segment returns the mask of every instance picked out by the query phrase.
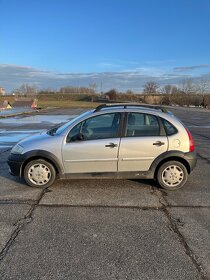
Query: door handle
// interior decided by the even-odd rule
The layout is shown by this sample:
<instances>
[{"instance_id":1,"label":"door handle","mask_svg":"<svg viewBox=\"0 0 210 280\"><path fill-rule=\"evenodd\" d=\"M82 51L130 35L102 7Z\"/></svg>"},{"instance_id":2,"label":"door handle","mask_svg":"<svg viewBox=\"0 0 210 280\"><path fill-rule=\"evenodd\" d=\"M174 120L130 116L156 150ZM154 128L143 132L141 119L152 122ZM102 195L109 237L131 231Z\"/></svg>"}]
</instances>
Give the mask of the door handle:
<instances>
[{"instance_id":1,"label":"door handle","mask_svg":"<svg viewBox=\"0 0 210 280\"><path fill-rule=\"evenodd\" d=\"M113 148L118 146L119 145L112 143L110 143L106 145L104 146L107 147Z\"/></svg>"},{"instance_id":2,"label":"door handle","mask_svg":"<svg viewBox=\"0 0 210 280\"><path fill-rule=\"evenodd\" d=\"M161 146L165 144L165 142L158 141L152 144L156 146Z\"/></svg>"}]
</instances>

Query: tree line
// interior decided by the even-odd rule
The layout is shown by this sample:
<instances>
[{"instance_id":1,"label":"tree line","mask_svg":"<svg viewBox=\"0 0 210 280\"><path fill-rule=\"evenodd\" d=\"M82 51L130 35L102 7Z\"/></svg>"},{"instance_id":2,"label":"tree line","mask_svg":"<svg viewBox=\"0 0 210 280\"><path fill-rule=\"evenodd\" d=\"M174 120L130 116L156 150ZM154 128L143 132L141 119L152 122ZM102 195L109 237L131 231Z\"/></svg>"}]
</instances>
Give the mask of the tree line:
<instances>
[{"instance_id":1,"label":"tree line","mask_svg":"<svg viewBox=\"0 0 210 280\"><path fill-rule=\"evenodd\" d=\"M36 86L27 84L23 84L12 92L16 95L29 96L45 96L49 98L49 96L56 94L61 97L63 97L66 95L71 95L73 99L94 101L95 99L99 99L115 101L127 101L138 102L153 103L169 105L182 105L190 106L190 105L206 107L210 105L210 93L209 95L210 87L208 80L201 79L194 81L188 78L182 80L179 85L168 84L161 86L155 81L150 81L144 84L143 88L141 93L137 94L130 90L125 91L127 92L122 92L115 89L112 89L106 92L97 93L97 84L92 83L87 87L80 87L70 86L62 87L57 90L49 89L45 89L39 90Z\"/></svg>"},{"instance_id":2,"label":"tree line","mask_svg":"<svg viewBox=\"0 0 210 280\"><path fill-rule=\"evenodd\" d=\"M163 95L162 102L164 103L171 104L173 103L179 105L185 105L190 106L188 105L202 106L206 107L206 106L210 105L210 86L209 81L204 79L200 79L195 82L191 79L187 78L182 80L179 86L175 85L172 85L168 84L161 87L157 83L153 81L147 82L144 86L143 92L148 95L161 94Z\"/></svg>"}]
</instances>

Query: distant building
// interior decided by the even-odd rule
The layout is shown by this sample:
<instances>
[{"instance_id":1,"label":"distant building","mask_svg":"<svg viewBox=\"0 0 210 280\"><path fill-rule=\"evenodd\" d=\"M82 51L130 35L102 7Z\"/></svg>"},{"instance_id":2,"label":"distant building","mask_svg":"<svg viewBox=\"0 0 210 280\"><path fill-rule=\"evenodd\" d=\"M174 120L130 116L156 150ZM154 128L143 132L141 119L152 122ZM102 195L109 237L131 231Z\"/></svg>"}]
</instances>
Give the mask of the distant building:
<instances>
[{"instance_id":1,"label":"distant building","mask_svg":"<svg viewBox=\"0 0 210 280\"><path fill-rule=\"evenodd\" d=\"M0 95L5 95L6 94L6 90L2 87L0 87Z\"/></svg>"}]
</instances>

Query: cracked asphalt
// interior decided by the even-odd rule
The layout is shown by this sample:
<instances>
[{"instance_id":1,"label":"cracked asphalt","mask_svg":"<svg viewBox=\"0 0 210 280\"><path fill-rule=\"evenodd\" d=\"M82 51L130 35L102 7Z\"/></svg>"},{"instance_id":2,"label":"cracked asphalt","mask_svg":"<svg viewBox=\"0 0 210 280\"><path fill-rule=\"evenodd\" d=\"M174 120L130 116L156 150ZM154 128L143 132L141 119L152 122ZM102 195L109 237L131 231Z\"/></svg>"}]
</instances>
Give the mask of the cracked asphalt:
<instances>
[{"instance_id":1,"label":"cracked asphalt","mask_svg":"<svg viewBox=\"0 0 210 280\"><path fill-rule=\"evenodd\" d=\"M210 111L192 108L176 108L171 109L182 121L188 125L194 137L198 154L198 162L196 168L183 189L173 192L165 191L159 188L153 181L135 180L57 180L53 186L45 190L28 187L22 179L10 176L6 162L10 148L1 146L0 155L0 280L12 279L16 280L35 279L72 279L86 280L97 279L128 279L132 280L147 279L186 279L210 279L210 141ZM40 114L71 115L78 114L82 110L70 110L54 109ZM41 124L25 124L18 129L41 129L51 126L47 123ZM3 128L7 131L8 125L5 124Z\"/></svg>"}]
</instances>

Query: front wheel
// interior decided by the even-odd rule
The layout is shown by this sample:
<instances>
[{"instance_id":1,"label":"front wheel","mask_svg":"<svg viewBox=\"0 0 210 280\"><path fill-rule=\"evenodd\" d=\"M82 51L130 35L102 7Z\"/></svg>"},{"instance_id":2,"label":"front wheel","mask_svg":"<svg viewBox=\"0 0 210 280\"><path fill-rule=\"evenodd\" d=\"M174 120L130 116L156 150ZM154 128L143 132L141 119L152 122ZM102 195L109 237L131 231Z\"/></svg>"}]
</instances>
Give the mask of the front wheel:
<instances>
[{"instance_id":1,"label":"front wheel","mask_svg":"<svg viewBox=\"0 0 210 280\"><path fill-rule=\"evenodd\" d=\"M158 170L157 175L157 180L161 187L167 190L176 190L182 188L186 182L188 177L188 173L186 167L181 163L177 161L167 161L169 162L165 162L163 165L162 164Z\"/></svg>"},{"instance_id":2,"label":"front wheel","mask_svg":"<svg viewBox=\"0 0 210 280\"><path fill-rule=\"evenodd\" d=\"M38 160L33 160L28 163L27 164L24 169L24 178L28 185L29 185L33 187L39 187L44 188L48 187L54 183L56 176L56 172L54 166L50 163L42 159L36 159Z\"/></svg>"}]
</instances>

